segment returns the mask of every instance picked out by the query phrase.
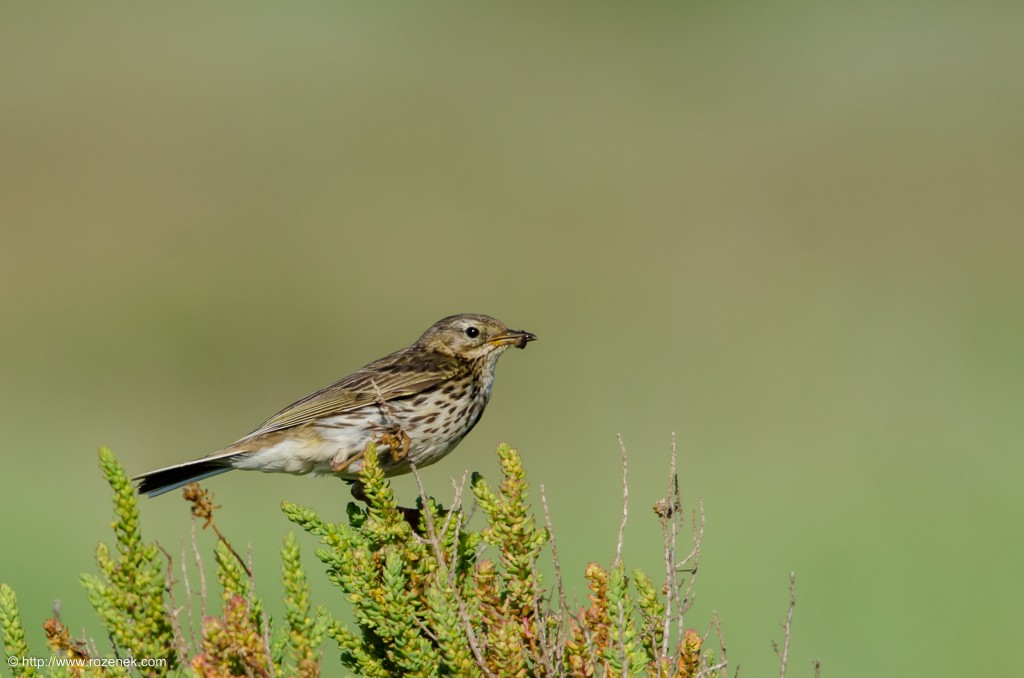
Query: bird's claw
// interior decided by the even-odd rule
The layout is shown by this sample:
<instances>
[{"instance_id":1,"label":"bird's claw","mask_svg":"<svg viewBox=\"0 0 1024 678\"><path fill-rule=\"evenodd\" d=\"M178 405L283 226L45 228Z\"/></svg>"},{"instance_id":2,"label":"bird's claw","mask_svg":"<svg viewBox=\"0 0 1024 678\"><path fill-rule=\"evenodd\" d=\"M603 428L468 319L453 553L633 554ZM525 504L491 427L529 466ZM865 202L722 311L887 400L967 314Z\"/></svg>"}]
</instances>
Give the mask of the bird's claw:
<instances>
[{"instance_id":1,"label":"bird's claw","mask_svg":"<svg viewBox=\"0 0 1024 678\"><path fill-rule=\"evenodd\" d=\"M378 441L378 445L382 446L387 445L390 451L391 458L393 463L397 463L407 458L411 443L411 438L400 428L393 432L388 432L383 434Z\"/></svg>"}]
</instances>

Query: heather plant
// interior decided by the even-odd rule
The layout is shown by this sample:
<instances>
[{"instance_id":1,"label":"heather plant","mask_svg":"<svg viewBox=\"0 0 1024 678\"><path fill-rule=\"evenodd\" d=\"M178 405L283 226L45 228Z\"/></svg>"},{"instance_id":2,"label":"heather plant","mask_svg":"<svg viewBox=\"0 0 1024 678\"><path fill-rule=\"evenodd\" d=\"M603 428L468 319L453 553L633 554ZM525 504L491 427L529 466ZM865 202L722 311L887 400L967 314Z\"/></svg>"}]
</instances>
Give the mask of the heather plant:
<instances>
[{"instance_id":1,"label":"heather plant","mask_svg":"<svg viewBox=\"0 0 1024 678\"><path fill-rule=\"evenodd\" d=\"M200 623L194 628L195 585L180 567L178 580L170 553L142 537L135 491L110 449L100 449L100 467L113 492L114 549L100 543L96 553L97 573L82 575L82 584L105 629L108 650L100 651L102 640L74 639L56 616L43 625L52 662L33 661L13 589L0 584L0 629L9 666L15 675L85 675L320 676L324 653L336 653L345 667L357 676L477 676L500 677L600 676L725 677L728 663L717 617L706 622L704 632L683 623L692 600L703 529L703 511L696 511L685 532L673 447L668 492L652 509L662 526L664 570L655 577L622 564L622 540L629 512L626 458L623 454L623 508L616 554L611 564L590 563L582 575L588 589L586 605L570 605L542 485L540 489L543 523L539 524L520 455L505 443L497 448L502 477L496 486L478 475L456 484L453 500L447 510L425 494L416 474L420 494L414 509L399 506L372 447L367 449L358 488L365 504L349 503L345 519L333 523L311 509L286 501L281 504L285 517L319 542L314 554L341 595L326 595L315 609L300 555L300 540L288 532L281 550L284 618L275 625L254 587L252 558L243 558L217 526L212 495L194 483L183 490L193 515L192 548L199 572ZM202 559L194 537L197 520L217 535L214 553L219 609L210 613ZM468 493L483 516L485 527L472 530L464 501ZM793 598L779 655L785 676ZM327 611L347 609L350 622L343 622Z\"/></svg>"}]
</instances>

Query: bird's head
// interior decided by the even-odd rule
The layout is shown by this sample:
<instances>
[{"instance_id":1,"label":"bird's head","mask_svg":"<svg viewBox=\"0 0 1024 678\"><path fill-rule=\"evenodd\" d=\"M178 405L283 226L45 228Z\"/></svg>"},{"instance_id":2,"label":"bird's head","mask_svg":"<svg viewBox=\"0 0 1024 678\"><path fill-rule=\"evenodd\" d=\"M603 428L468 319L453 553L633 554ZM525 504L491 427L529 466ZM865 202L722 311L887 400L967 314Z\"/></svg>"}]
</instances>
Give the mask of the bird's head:
<instances>
[{"instance_id":1,"label":"bird's head","mask_svg":"<svg viewBox=\"0 0 1024 678\"><path fill-rule=\"evenodd\" d=\"M434 324L421 336L418 343L433 351L469 360L475 360L486 357L496 357L509 347L525 348L527 343L537 338L531 333L520 330L512 330L499 320L485 315L475 314L460 314L447 317Z\"/></svg>"}]
</instances>

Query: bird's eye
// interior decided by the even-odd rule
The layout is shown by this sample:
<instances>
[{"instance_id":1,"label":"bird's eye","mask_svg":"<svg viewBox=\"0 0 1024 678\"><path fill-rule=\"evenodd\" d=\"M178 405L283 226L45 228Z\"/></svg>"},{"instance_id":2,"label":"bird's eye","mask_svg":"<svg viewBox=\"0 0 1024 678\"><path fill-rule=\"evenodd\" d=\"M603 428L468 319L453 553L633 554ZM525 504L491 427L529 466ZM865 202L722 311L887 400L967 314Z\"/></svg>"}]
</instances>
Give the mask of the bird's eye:
<instances>
[{"instance_id":1,"label":"bird's eye","mask_svg":"<svg viewBox=\"0 0 1024 678\"><path fill-rule=\"evenodd\" d=\"M472 338L476 338L480 335L480 330L474 326L470 326L465 329L465 333L467 337Z\"/></svg>"}]
</instances>

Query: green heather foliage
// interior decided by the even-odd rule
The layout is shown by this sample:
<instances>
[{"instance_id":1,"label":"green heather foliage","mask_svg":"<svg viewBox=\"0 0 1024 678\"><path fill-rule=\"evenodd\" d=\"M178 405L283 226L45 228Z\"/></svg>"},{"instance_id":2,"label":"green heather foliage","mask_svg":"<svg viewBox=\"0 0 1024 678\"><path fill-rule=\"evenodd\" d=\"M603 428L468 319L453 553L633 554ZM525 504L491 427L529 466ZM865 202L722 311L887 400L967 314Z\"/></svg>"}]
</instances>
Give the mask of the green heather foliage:
<instances>
[{"instance_id":1,"label":"green heather foliage","mask_svg":"<svg viewBox=\"0 0 1024 678\"><path fill-rule=\"evenodd\" d=\"M101 675L320 676L322 652L339 652L342 664L357 676L720 676L726 666L701 645L706 638L681 624L686 605L681 574L657 584L640 569L628 573L619 560L606 568L591 562L584 575L589 588L589 606L575 612L567 606L549 529L539 526L530 505L525 471L516 450L504 444L497 449L503 478L496 488L475 474L470 488L487 524L479 531L470 530L459 490L449 511L422 495L414 509L399 506L370 446L360 478L366 506L350 502L344 522L329 522L309 508L283 501L284 516L320 541L315 553L351 610L352 626L331 617L325 604L314 608L296 537L289 532L281 549L285 618L275 629L252 585L251 568L217 529L216 576L220 589L220 613L202 617L199 639L186 640L179 619L182 610L173 597L181 584L169 575L170 556L156 544L143 541L134 490L110 449L100 450L100 467L113 492L115 551L101 543L97 550L98 575L82 575L82 584L106 629L112 657L160 659L159 667L105 666ZM0 587L0 621L6 657L31 657L13 591L4 583ZM97 660L100 642L71 639L58 619L46 621L48 645L55 656ZM654 507L666 533L666 571L691 573L675 561L675 536L683 521L676 490ZM213 503L198 487L192 489L193 513L213 524ZM551 554L557 585L546 586L538 562ZM80 664L52 675L100 675L100 670ZM39 675L38 667L13 662L14 675ZM322 648L325 635L333 641L336 650Z\"/></svg>"},{"instance_id":2,"label":"green heather foliage","mask_svg":"<svg viewBox=\"0 0 1024 678\"><path fill-rule=\"evenodd\" d=\"M156 544L143 544L135 491L111 450L103 447L100 451L100 466L113 491L114 520L111 524L115 534L117 557L112 557L108 546L102 543L97 547L96 558L100 575L82 575L81 580L90 602L101 617L118 655L166 659L170 668L177 668L172 624L164 605L165 580L160 553Z\"/></svg>"},{"instance_id":3,"label":"green heather foliage","mask_svg":"<svg viewBox=\"0 0 1024 678\"><path fill-rule=\"evenodd\" d=\"M326 625L326 609L321 607L317 611L317 618L311 617L310 604L310 592L305 573L300 563L300 551L294 533L288 532L282 551L282 579L285 598L285 612L287 623L285 644L290 658L296 669L295 674L305 678L319 675L320 657L320 648Z\"/></svg>"},{"instance_id":4,"label":"green heather foliage","mask_svg":"<svg viewBox=\"0 0 1024 678\"><path fill-rule=\"evenodd\" d=\"M6 584L0 584L0 629L2 629L5 654L7 658L15 657L19 659L30 656L28 647L25 640L25 633L20 620L16 595L12 589ZM34 676L39 674L33 666L23 666L17 662L12 666L9 662L8 664L15 676Z\"/></svg>"}]
</instances>

